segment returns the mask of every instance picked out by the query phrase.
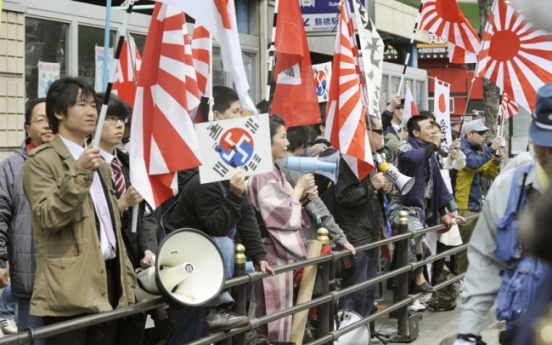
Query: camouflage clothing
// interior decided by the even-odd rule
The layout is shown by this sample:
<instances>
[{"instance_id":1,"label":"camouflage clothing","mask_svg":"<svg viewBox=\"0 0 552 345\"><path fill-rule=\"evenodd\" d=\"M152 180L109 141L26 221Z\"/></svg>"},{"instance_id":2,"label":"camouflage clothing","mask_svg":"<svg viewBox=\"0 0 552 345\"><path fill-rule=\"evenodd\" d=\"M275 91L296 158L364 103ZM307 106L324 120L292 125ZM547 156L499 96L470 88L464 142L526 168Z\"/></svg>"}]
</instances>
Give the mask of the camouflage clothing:
<instances>
[{"instance_id":1,"label":"camouflage clothing","mask_svg":"<svg viewBox=\"0 0 552 345\"><path fill-rule=\"evenodd\" d=\"M459 293L457 287L458 283L454 283L434 292L430 301L427 306L432 311L438 312L441 311L449 311L455 309L457 305L457 300ZM449 280L456 276L451 272L445 267L445 268L437 281L439 284Z\"/></svg>"}]
</instances>

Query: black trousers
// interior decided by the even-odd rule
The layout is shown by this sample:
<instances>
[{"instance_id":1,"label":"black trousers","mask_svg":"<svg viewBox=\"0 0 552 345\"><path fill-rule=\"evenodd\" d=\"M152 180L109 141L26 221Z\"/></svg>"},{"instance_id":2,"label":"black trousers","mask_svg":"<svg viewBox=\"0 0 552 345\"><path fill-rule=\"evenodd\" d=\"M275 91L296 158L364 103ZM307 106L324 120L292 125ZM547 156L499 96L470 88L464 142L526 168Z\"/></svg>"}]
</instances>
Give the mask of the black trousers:
<instances>
[{"instance_id":1,"label":"black trousers","mask_svg":"<svg viewBox=\"0 0 552 345\"><path fill-rule=\"evenodd\" d=\"M115 344L115 340L117 332L117 320L113 320L108 322L59 334L45 339L45 345L110 345ZM105 261L109 302L114 309L117 307L119 298L121 293L119 273L117 267L117 258ZM43 325L47 326L76 319L80 317L86 316L86 314L82 314L66 317L43 317Z\"/></svg>"}]
</instances>

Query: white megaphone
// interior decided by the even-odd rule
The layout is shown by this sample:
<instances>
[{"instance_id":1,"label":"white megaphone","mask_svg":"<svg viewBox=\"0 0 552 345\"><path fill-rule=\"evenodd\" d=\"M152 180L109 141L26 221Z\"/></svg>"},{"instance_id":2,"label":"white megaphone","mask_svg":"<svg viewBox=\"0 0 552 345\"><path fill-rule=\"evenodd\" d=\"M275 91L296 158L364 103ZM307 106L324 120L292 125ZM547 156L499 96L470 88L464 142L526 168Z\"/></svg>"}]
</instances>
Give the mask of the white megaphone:
<instances>
[{"instance_id":1,"label":"white megaphone","mask_svg":"<svg viewBox=\"0 0 552 345\"><path fill-rule=\"evenodd\" d=\"M407 194L411 189L415 183L415 178L406 176L399 172L398 168L389 163L385 162L380 165L379 169L389 181L393 182L397 187L401 193L403 195Z\"/></svg>"},{"instance_id":2,"label":"white megaphone","mask_svg":"<svg viewBox=\"0 0 552 345\"><path fill-rule=\"evenodd\" d=\"M336 152L330 155L323 157L312 158L310 157L286 157L284 161L284 168L290 170L299 172L303 174L312 173L318 174L326 177L333 181L335 185L338 181L339 165L339 152Z\"/></svg>"},{"instance_id":3,"label":"white megaphone","mask_svg":"<svg viewBox=\"0 0 552 345\"><path fill-rule=\"evenodd\" d=\"M339 337L335 342L334 340L334 345L363 345L370 344L370 330L367 324L360 327ZM345 327L362 320L362 317L357 313L351 310L339 310L337 313L337 317L339 321L339 327L334 323L334 328L339 329L345 328Z\"/></svg>"},{"instance_id":4,"label":"white megaphone","mask_svg":"<svg viewBox=\"0 0 552 345\"><path fill-rule=\"evenodd\" d=\"M193 229L180 229L170 233L160 245L150 268L143 270L137 269L137 285L134 293L139 301L145 301L161 295L167 304L177 309L186 306L201 306L216 297L221 291L225 282L225 266L222 254L217 246L209 236L200 231Z\"/></svg>"}]
</instances>

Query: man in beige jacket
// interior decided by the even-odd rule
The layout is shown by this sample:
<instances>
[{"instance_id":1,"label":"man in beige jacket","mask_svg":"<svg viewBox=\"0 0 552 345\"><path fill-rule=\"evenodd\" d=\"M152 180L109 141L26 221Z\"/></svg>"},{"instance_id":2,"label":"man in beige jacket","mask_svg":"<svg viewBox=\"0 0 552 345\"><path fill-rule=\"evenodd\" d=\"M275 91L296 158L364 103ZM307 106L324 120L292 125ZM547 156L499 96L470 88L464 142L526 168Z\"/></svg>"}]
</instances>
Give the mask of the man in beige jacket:
<instances>
[{"instance_id":1,"label":"man in beige jacket","mask_svg":"<svg viewBox=\"0 0 552 345\"><path fill-rule=\"evenodd\" d=\"M30 311L32 315L41 316L45 326L90 314L108 311L134 303L135 276L126 254L121 233L121 209L131 206L137 201L129 197L117 200L112 185L109 165L101 160L100 149L85 145L86 139L96 128L99 107L94 90L88 82L80 78L62 78L51 84L46 101L46 112L51 129L55 135L52 141L33 150L24 169L23 178L23 187L31 208L33 233L38 249L38 260ZM112 344L116 333L116 321L75 330L45 339L47 344Z\"/></svg>"}]
</instances>

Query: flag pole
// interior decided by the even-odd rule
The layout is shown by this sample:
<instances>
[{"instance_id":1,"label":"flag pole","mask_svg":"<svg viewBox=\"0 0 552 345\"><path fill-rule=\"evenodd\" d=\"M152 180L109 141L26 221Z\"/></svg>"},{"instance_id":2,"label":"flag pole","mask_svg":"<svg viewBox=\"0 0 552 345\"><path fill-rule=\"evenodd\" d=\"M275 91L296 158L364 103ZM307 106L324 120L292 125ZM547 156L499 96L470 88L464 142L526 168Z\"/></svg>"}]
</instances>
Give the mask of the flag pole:
<instances>
[{"instance_id":1,"label":"flag pole","mask_svg":"<svg viewBox=\"0 0 552 345\"><path fill-rule=\"evenodd\" d=\"M410 42L407 49L407 53L403 67L403 69L399 85L397 92L399 95L403 88L406 71L410 58L410 53L414 44L415 37L420 19L422 10L423 9L424 1L422 1L419 7L419 11L416 20L412 33Z\"/></svg>"},{"instance_id":2,"label":"flag pole","mask_svg":"<svg viewBox=\"0 0 552 345\"><path fill-rule=\"evenodd\" d=\"M265 100L267 104L267 108L269 108L270 97L271 91L271 82L273 78L272 74L275 62L275 41L276 29L277 17L279 6L279 0L276 0L275 3L273 19L273 24L271 36L271 41L270 46L267 52L268 56L268 67L267 86L266 91Z\"/></svg>"},{"instance_id":3,"label":"flag pole","mask_svg":"<svg viewBox=\"0 0 552 345\"><path fill-rule=\"evenodd\" d=\"M106 0L106 22L104 34L104 47L103 62L102 85L102 90L105 90L108 82L109 64L109 52L110 34L111 14L112 4L112 0Z\"/></svg>"},{"instance_id":4,"label":"flag pole","mask_svg":"<svg viewBox=\"0 0 552 345\"><path fill-rule=\"evenodd\" d=\"M213 108L214 104L213 91L213 80L212 61L213 63L212 54L212 36L210 32L209 35L209 73L207 81L207 88L208 96L207 94L208 100L209 110L208 117L208 121L210 122L214 120Z\"/></svg>"},{"instance_id":5,"label":"flag pole","mask_svg":"<svg viewBox=\"0 0 552 345\"><path fill-rule=\"evenodd\" d=\"M134 0L129 0L129 5L126 12L122 26L119 31L119 38L110 71L109 78L103 102L99 116L97 126L94 137L93 146L98 148L101 137L103 127L108 107L108 104L113 84L115 81L117 74L117 70L119 63L119 59L122 49L123 43L127 33L128 25L132 11ZM136 232L138 216L138 206L133 206L132 223L132 233Z\"/></svg>"},{"instance_id":6,"label":"flag pole","mask_svg":"<svg viewBox=\"0 0 552 345\"><path fill-rule=\"evenodd\" d=\"M462 129L465 118L471 97L471 92L472 94L474 84L477 77L476 77L481 59L481 53L484 49L485 40L483 40L481 48L479 52L478 57L474 71L474 76L471 83L467 97L466 103L464 111L462 115L459 131L460 135L462 133ZM490 11L492 14L497 4L497 0L495 0ZM483 34L486 30L486 25L488 24L488 20L487 18L487 22L484 28Z\"/></svg>"}]
</instances>

